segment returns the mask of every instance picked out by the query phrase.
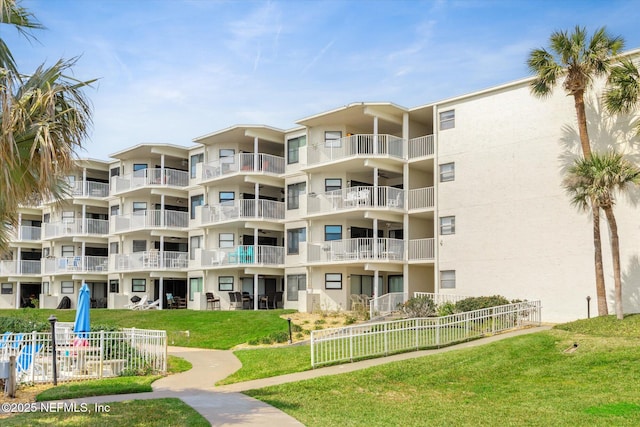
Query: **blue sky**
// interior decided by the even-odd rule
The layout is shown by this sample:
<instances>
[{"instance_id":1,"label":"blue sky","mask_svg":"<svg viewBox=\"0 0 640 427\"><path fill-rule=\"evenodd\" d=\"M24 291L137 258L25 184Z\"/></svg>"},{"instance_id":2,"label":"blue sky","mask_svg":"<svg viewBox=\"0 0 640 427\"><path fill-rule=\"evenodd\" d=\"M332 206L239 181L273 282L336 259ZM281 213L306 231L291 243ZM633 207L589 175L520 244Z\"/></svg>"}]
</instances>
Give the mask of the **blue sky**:
<instances>
[{"instance_id":1,"label":"blue sky","mask_svg":"<svg viewBox=\"0 0 640 427\"><path fill-rule=\"evenodd\" d=\"M48 28L36 33L38 42L28 42L6 27L1 30L23 72L28 73L41 63L81 55L74 70L77 79L101 79L87 94L95 107L92 136L81 156L107 160L110 154L139 143L152 142L191 146L193 138L237 124L265 124L285 129L293 127L298 119L357 101L388 101L410 108L529 76L525 62L530 49L546 46L551 32L585 25L591 32L604 24L611 34L624 36L627 50L640 47L638 1L541 0L481 1L222 1L200 0L23 0L23 4Z\"/></svg>"}]
</instances>

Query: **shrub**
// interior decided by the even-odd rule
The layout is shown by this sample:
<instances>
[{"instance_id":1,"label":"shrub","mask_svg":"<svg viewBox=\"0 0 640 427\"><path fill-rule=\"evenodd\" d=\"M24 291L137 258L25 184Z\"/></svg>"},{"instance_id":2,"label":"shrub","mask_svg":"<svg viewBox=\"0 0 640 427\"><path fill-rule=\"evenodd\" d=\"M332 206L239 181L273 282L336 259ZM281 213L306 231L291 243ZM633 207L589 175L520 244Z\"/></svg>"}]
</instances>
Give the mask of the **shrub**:
<instances>
[{"instance_id":1,"label":"shrub","mask_svg":"<svg viewBox=\"0 0 640 427\"><path fill-rule=\"evenodd\" d=\"M471 297L467 298L457 302L455 305L455 312L465 312L477 310L492 307L510 304L509 300L502 296L494 295L495 296Z\"/></svg>"},{"instance_id":2,"label":"shrub","mask_svg":"<svg viewBox=\"0 0 640 427\"><path fill-rule=\"evenodd\" d=\"M350 325L355 323L356 322L356 318L352 316L346 316L345 319L344 324L346 325Z\"/></svg>"},{"instance_id":3,"label":"shrub","mask_svg":"<svg viewBox=\"0 0 640 427\"><path fill-rule=\"evenodd\" d=\"M27 333L35 331L40 332L48 332L52 329L48 322L43 322L27 317L25 318L0 317L0 331L4 332L7 331L17 333Z\"/></svg>"},{"instance_id":4,"label":"shrub","mask_svg":"<svg viewBox=\"0 0 640 427\"><path fill-rule=\"evenodd\" d=\"M456 313L456 308L454 303L450 302L446 302L438 306L437 310L437 314L439 317L448 316Z\"/></svg>"},{"instance_id":5,"label":"shrub","mask_svg":"<svg viewBox=\"0 0 640 427\"><path fill-rule=\"evenodd\" d=\"M436 312L436 307L435 303L431 297L427 296L418 296L410 299L399 307L406 316L410 318L429 317L433 316Z\"/></svg>"}]
</instances>

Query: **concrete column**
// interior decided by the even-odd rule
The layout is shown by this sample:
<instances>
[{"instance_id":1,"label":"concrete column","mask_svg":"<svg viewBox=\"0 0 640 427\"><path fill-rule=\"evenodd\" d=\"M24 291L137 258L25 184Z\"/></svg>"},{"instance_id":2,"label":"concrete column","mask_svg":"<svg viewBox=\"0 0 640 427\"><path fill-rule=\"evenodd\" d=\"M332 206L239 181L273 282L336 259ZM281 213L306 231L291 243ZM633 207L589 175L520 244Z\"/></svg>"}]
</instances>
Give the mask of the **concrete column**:
<instances>
[{"instance_id":1,"label":"concrete column","mask_svg":"<svg viewBox=\"0 0 640 427\"><path fill-rule=\"evenodd\" d=\"M16 274L20 274L22 273L21 254L21 248L18 246L16 250L16 267L15 272Z\"/></svg>"},{"instance_id":2,"label":"concrete column","mask_svg":"<svg viewBox=\"0 0 640 427\"><path fill-rule=\"evenodd\" d=\"M254 157L253 161L254 165L254 171L258 171L261 170L261 165L258 164L259 160L258 143L258 137L254 137Z\"/></svg>"},{"instance_id":3,"label":"concrete column","mask_svg":"<svg viewBox=\"0 0 640 427\"><path fill-rule=\"evenodd\" d=\"M255 201L254 212L254 216L257 218L259 215L259 205L258 207L259 201L259 184L256 182L254 185L254 197Z\"/></svg>"},{"instance_id":4,"label":"concrete column","mask_svg":"<svg viewBox=\"0 0 640 427\"><path fill-rule=\"evenodd\" d=\"M162 275L159 279L159 297L161 301L159 307L160 311L161 310L165 307L163 307L164 303L164 288L163 279Z\"/></svg>"},{"instance_id":5,"label":"concrete column","mask_svg":"<svg viewBox=\"0 0 640 427\"><path fill-rule=\"evenodd\" d=\"M83 196L87 197L87 179L86 181L87 175L87 171L86 166L84 169L83 167L82 184L82 192Z\"/></svg>"},{"instance_id":6,"label":"concrete column","mask_svg":"<svg viewBox=\"0 0 640 427\"><path fill-rule=\"evenodd\" d=\"M163 227L165 226L165 196L163 193L161 196L161 207L160 212L161 210L160 217L160 226Z\"/></svg>"},{"instance_id":7,"label":"concrete column","mask_svg":"<svg viewBox=\"0 0 640 427\"><path fill-rule=\"evenodd\" d=\"M14 308L18 309L20 308L21 298L21 283L19 280L16 284L16 307Z\"/></svg>"},{"instance_id":8,"label":"concrete column","mask_svg":"<svg viewBox=\"0 0 640 427\"><path fill-rule=\"evenodd\" d=\"M259 286L259 276L256 272L256 274L254 274L253 282L254 288L254 310L258 310L259 298L258 292Z\"/></svg>"},{"instance_id":9,"label":"concrete column","mask_svg":"<svg viewBox=\"0 0 640 427\"><path fill-rule=\"evenodd\" d=\"M378 117L374 115L373 122L373 153L376 154L378 153Z\"/></svg>"},{"instance_id":10,"label":"concrete column","mask_svg":"<svg viewBox=\"0 0 640 427\"><path fill-rule=\"evenodd\" d=\"M22 213L20 213L18 214L17 233L17 237L18 241L21 241L22 239Z\"/></svg>"}]
</instances>

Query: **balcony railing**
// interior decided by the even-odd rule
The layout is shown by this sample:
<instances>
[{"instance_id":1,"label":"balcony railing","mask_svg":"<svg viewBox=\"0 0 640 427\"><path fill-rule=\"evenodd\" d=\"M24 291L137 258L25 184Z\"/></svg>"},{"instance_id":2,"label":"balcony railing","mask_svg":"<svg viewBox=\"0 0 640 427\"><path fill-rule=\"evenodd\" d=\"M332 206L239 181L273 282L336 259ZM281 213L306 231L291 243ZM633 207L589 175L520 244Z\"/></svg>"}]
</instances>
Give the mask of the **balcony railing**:
<instances>
[{"instance_id":1,"label":"balcony railing","mask_svg":"<svg viewBox=\"0 0 640 427\"><path fill-rule=\"evenodd\" d=\"M119 232L143 229L167 229L188 228L189 214L187 212L168 210L143 210L131 214L121 215L115 215L111 217L111 229L114 233Z\"/></svg>"},{"instance_id":2,"label":"balcony railing","mask_svg":"<svg viewBox=\"0 0 640 427\"><path fill-rule=\"evenodd\" d=\"M153 168L148 168L132 172L134 173L121 176L116 176L112 178L113 190L115 194L142 187L167 187L182 188L188 186L189 182L189 172L171 169Z\"/></svg>"},{"instance_id":3,"label":"balcony railing","mask_svg":"<svg viewBox=\"0 0 640 427\"><path fill-rule=\"evenodd\" d=\"M200 225L209 225L221 222L235 220L249 220L253 219L270 220L280 220L284 219L285 213L285 203L268 200L258 200L256 204L256 199L242 199L227 203L199 207L199 211L196 216L199 220Z\"/></svg>"},{"instance_id":4,"label":"balcony railing","mask_svg":"<svg viewBox=\"0 0 640 427\"><path fill-rule=\"evenodd\" d=\"M434 147L434 140L433 135L424 136L410 139L408 147L409 151L409 159L430 156L434 155L435 152Z\"/></svg>"},{"instance_id":5,"label":"balcony railing","mask_svg":"<svg viewBox=\"0 0 640 427\"><path fill-rule=\"evenodd\" d=\"M309 165L318 164L360 156L371 157L392 157L400 159L404 159L403 146L404 139L393 135L381 134L358 134L324 142L308 147L307 152L307 162Z\"/></svg>"},{"instance_id":6,"label":"balcony railing","mask_svg":"<svg viewBox=\"0 0 640 427\"><path fill-rule=\"evenodd\" d=\"M381 238L353 238L351 239L337 240L318 243L309 243L307 252L308 262L312 263L316 262L320 263L346 261L350 262L391 261L403 261L405 244L403 240L399 239Z\"/></svg>"},{"instance_id":7,"label":"balcony railing","mask_svg":"<svg viewBox=\"0 0 640 427\"><path fill-rule=\"evenodd\" d=\"M43 274L54 274L99 272L104 273L108 273L108 257L98 256L68 256L70 257L45 258L43 263L44 269Z\"/></svg>"},{"instance_id":8,"label":"balcony railing","mask_svg":"<svg viewBox=\"0 0 640 427\"><path fill-rule=\"evenodd\" d=\"M130 254L118 254L110 256L110 269L114 271L147 270L151 270L168 269L172 270L181 269L186 269L189 264L187 252L167 251L161 252L157 250L138 252Z\"/></svg>"},{"instance_id":9,"label":"balcony railing","mask_svg":"<svg viewBox=\"0 0 640 427\"><path fill-rule=\"evenodd\" d=\"M21 226L17 228L11 228L8 236L10 241L39 241L41 238L41 227L25 226Z\"/></svg>"},{"instance_id":10,"label":"balcony railing","mask_svg":"<svg viewBox=\"0 0 640 427\"><path fill-rule=\"evenodd\" d=\"M259 245L255 246L249 245L243 245L231 248L222 248L210 250L202 250L200 253L200 267L235 266L261 265L282 266L284 263L284 247Z\"/></svg>"},{"instance_id":11,"label":"balcony railing","mask_svg":"<svg viewBox=\"0 0 640 427\"><path fill-rule=\"evenodd\" d=\"M424 238L422 239L413 239L409 241L409 247L408 256L410 261L419 260L435 260L435 238Z\"/></svg>"},{"instance_id":12,"label":"balcony railing","mask_svg":"<svg viewBox=\"0 0 640 427\"><path fill-rule=\"evenodd\" d=\"M6 260L4 261L0 261L0 276L19 275L41 275L41 260Z\"/></svg>"},{"instance_id":13,"label":"balcony railing","mask_svg":"<svg viewBox=\"0 0 640 427\"><path fill-rule=\"evenodd\" d=\"M268 154L241 153L236 155L224 157L209 163L202 166L202 174L201 179L206 181L226 175L238 173L260 173L274 175L284 174L285 166L284 158Z\"/></svg>"},{"instance_id":14,"label":"balcony railing","mask_svg":"<svg viewBox=\"0 0 640 427\"><path fill-rule=\"evenodd\" d=\"M88 181L78 181L70 183L70 191L71 195L79 197L90 197L103 198L109 196L109 184L100 182Z\"/></svg>"},{"instance_id":15,"label":"balcony railing","mask_svg":"<svg viewBox=\"0 0 640 427\"><path fill-rule=\"evenodd\" d=\"M385 208L398 209L402 210L404 207L404 190L385 186L380 187L366 186L358 186L316 194L309 194L307 197L307 214L313 214L324 213L359 208Z\"/></svg>"},{"instance_id":16,"label":"balcony railing","mask_svg":"<svg viewBox=\"0 0 640 427\"><path fill-rule=\"evenodd\" d=\"M44 232L43 238L45 239L59 237L81 235L105 235L109 234L109 220L92 219L86 218L84 219L76 219L74 220L43 224Z\"/></svg>"},{"instance_id":17,"label":"balcony railing","mask_svg":"<svg viewBox=\"0 0 640 427\"><path fill-rule=\"evenodd\" d=\"M423 188L409 190L408 206L409 210L416 209L421 209L430 208L434 207L434 187L427 187Z\"/></svg>"}]
</instances>

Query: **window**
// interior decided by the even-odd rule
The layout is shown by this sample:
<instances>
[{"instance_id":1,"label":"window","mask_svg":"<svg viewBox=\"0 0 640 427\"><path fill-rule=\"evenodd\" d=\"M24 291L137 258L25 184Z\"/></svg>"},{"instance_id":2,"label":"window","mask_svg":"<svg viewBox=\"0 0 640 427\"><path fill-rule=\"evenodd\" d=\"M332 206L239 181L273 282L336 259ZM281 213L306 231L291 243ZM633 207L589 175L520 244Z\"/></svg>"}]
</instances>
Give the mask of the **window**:
<instances>
[{"instance_id":1,"label":"window","mask_svg":"<svg viewBox=\"0 0 640 427\"><path fill-rule=\"evenodd\" d=\"M73 223L74 221L75 213L72 211L66 211L62 212L62 222L65 223Z\"/></svg>"},{"instance_id":2,"label":"window","mask_svg":"<svg viewBox=\"0 0 640 427\"><path fill-rule=\"evenodd\" d=\"M287 230L287 254L299 254L299 242L306 242L306 228L298 228L292 229Z\"/></svg>"},{"instance_id":3,"label":"window","mask_svg":"<svg viewBox=\"0 0 640 427\"><path fill-rule=\"evenodd\" d=\"M287 210L299 209L299 201L300 195L305 193L306 189L306 182L299 182L301 183L292 184L287 186Z\"/></svg>"},{"instance_id":4,"label":"window","mask_svg":"<svg viewBox=\"0 0 640 427\"><path fill-rule=\"evenodd\" d=\"M450 163L442 164L439 166L440 172L440 182L454 181L455 177L455 163Z\"/></svg>"},{"instance_id":5,"label":"window","mask_svg":"<svg viewBox=\"0 0 640 427\"><path fill-rule=\"evenodd\" d=\"M144 170L148 168L148 165L146 164L134 164L133 166L133 170L134 172Z\"/></svg>"},{"instance_id":6,"label":"window","mask_svg":"<svg viewBox=\"0 0 640 427\"><path fill-rule=\"evenodd\" d=\"M204 159L204 155L203 153L199 153L191 156L190 171L190 176L193 180L196 176L197 164L202 163L203 163Z\"/></svg>"},{"instance_id":7,"label":"window","mask_svg":"<svg viewBox=\"0 0 640 427\"><path fill-rule=\"evenodd\" d=\"M233 163L234 159L233 158L235 154L235 150L233 149L220 149L219 152L219 156L221 160L221 163Z\"/></svg>"},{"instance_id":8,"label":"window","mask_svg":"<svg viewBox=\"0 0 640 427\"><path fill-rule=\"evenodd\" d=\"M234 245L234 234L232 233L220 233L219 236L219 248L232 248Z\"/></svg>"},{"instance_id":9,"label":"window","mask_svg":"<svg viewBox=\"0 0 640 427\"><path fill-rule=\"evenodd\" d=\"M191 236L190 239L190 243L189 247L190 251L190 258L191 260L195 260L196 249L197 249L201 248L201 244L203 237L204 236Z\"/></svg>"},{"instance_id":10,"label":"window","mask_svg":"<svg viewBox=\"0 0 640 427\"><path fill-rule=\"evenodd\" d=\"M350 285L352 294L365 294L369 296L372 296L374 292L373 284L374 276L358 275L350 274ZM379 275L379 282L381 282L383 278Z\"/></svg>"},{"instance_id":11,"label":"window","mask_svg":"<svg viewBox=\"0 0 640 427\"><path fill-rule=\"evenodd\" d=\"M440 121L440 130L444 130L454 128L455 126L455 110L450 110L448 111L441 112L439 113Z\"/></svg>"},{"instance_id":12,"label":"window","mask_svg":"<svg viewBox=\"0 0 640 427\"><path fill-rule=\"evenodd\" d=\"M441 271L440 274L440 288L443 289L455 289L456 287L456 283L455 270L448 270L446 271Z\"/></svg>"},{"instance_id":13,"label":"window","mask_svg":"<svg viewBox=\"0 0 640 427\"><path fill-rule=\"evenodd\" d=\"M73 294L74 292L74 285L73 281L62 281L61 284L61 293L64 294Z\"/></svg>"},{"instance_id":14,"label":"window","mask_svg":"<svg viewBox=\"0 0 640 427\"><path fill-rule=\"evenodd\" d=\"M46 247L42 249L42 257L45 258L46 258L50 256L50 248Z\"/></svg>"},{"instance_id":15,"label":"window","mask_svg":"<svg viewBox=\"0 0 640 427\"><path fill-rule=\"evenodd\" d=\"M132 245L132 252L136 253L137 252L143 252L147 250L147 241L145 240L133 240Z\"/></svg>"},{"instance_id":16,"label":"window","mask_svg":"<svg viewBox=\"0 0 640 427\"><path fill-rule=\"evenodd\" d=\"M110 169L110 175L111 177L116 176L120 176L120 169L119 167L115 167Z\"/></svg>"},{"instance_id":17,"label":"window","mask_svg":"<svg viewBox=\"0 0 640 427\"><path fill-rule=\"evenodd\" d=\"M50 282L46 281L44 282L42 282L42 294L46 295L50 295Z\"/></svg>"},{"instance_id":18,"label":"window","mask_svg":"<svg viewBox=\"0 0 640 427\"><path fill-rule=\"evenodd\" d=\"M109 283L109 292L112 293L119 293L119 280L110 280Z\"/></svg>"},{"instance_id":19,"label":"window","mask_svg":"<svg viewBox=\"0 0 640 427\"><path fill-rule=\"evenodd\" d=\"M11 283L2 283L0 293L3 294L13 294L13 284Z\"/></svg>"},{"instance_id":20,"label":"window","mask_svg":"<svg viewBox=\"0 0 640 427\"><path fill-rule=\"evenodd\" d=\"M340 240L342 239L342 226L340 225L326 225L325 228L325 241Z\"/></svg>"},{"instance_id":21,"label":"window","mask_svg":"<svg viewBox=\"0 0 640 427\"><path fill-rule=\"evenodd\" d=\"M287 163L290 164L299 163L299 151L300 147L306 146L306 135L287 140Z\"/></svg>"},{"instance_id":22,"label":"window","mask_svg":"<svg viewBox=\"0 0 640 427\"><path fill-rule=\"evenodd\" d=\"M325 289L342 289L342 274L340 273L325 273Z\"/></svg>"},{"instance_id":23,"label":"window","mask_svg":"<svg viewBox=\"0 0 640 427\"><path fill-rule=\"evenodd\" d=\"M233 291L234 281L234 277L232 276L220 276L218 280L219 282L219 291Z\"/></svg>"},{"instance_id":24,"label":"window","mask_svg":"<svg viewBox=\"0 0 640 427\"><path fill-rule=\"evenodd\" d=\"M306 274L301 274L297 275L287 275L286 279L287 281L287 301L298 301L298 291L302 290L306 290Z\"/></svg>"},{"instance_id":25,"label":"window","mask_svg":"<svg viewBox=\"0 0 640 427\"><path fill-rule=\"evenodd\" d=\"M400 293L404 291L403 282L403 276L399 275L390 275L388 278L388 292L391 293Z\"/></svg>"},{"instance_id":26,"label":"window","mask_svg":"<svg viewBox=\"0 0 640 427\"><path fill-rule=\"evenodd\" d=\"M325 134L325 147L332 148L337 148L341 147L341 142L342 132L340 131L326 131Z\"/></svg>"},{"instance_id":27,"label":"window","mask_svg":"<svg viewBox=\"0 0 640 427\"><path fill-rule=\"evenodd\" d=\"M43 215L43 222L45 223L49 223L50 221L50 213L46 213L44 214Z\"/></svg>"},{"instance_id":28,"label":"window","mask_svg":"<svg viewBox=\"0 0 640 427\"><path fill-rule=\"evenodd\" d=\"M64 257L70 257L74 256L74 246L72 245L66 245L61 247L61 256Z\"/></svg>"},{"instance_id":29,"label":"window","mask_svg":"<svg viewBox=\"0 0 640 427\"><path fill-rule=\"evenodd\" d=\"M342 187L342 180L339 178L327 178L329 179L325 179L325 192L333 191L336 190L340 190Z\"/></svg>"},{"instance_id":30,"label":"window","mask_svg":"<svg viewBox=\"0 0 640 427\"><path fill-rule=\"evenodd\" d=\"M120 214L120 206L118 205L113 205L115 206L111 206L110 210L110 214L113 216L116 216Z\"/></svg>"},{"instance_id":31,"label":"window","mask_svg":"<svg viewBox=\"0 0 640 427\"><path fill-rule=\"evenodd\" d=\"M441 217L440 220L440 234L442 235L446 235L455 234L455 216L449 216L445 217Z\"/></svg>"},{"instance_id":32,"label":"window","mask_svg":"<svg viewBox=\"0 0 640 427\"><path fill-rule=\"evenodd\" d=\"M235 192L224 191L220 191L219 194L219 201L221 205L233 205L234 199L235 201Z\"/></svg>"},{"instance_id":33,"label":"window","mask_svg":"<svg viewBox=\"0 0 640 427\"><path fill-rule=\"evenodd\" d=\"M201 195L192 196L190 200L191 200L190 205L190 217L191 219L195 219L196 213L196 207L204 204L204 195L200 194Z\"/></svg>"},{"instance_id":34,"label":"window","mask_svg":"<svg viewBox=\"0 0 640 427\"><path fill-rule=\"evenodd\" d=\"M132 279L132 292L146 292L146 279Z\"/></svg>"},{"instance_id":35,"label":"window","mask_svg":"<svg viewBox=\"0 0 640 427\"><path fill-rule=\"evenodd\" d=\"M118 254L119 252L119 242L110 242L109 247L109 254Z\"/></svg>"},{"instance_id":36,"label":"window","mask_svg":"<svg viewBox=\"0 0 640 427\"><path fill-rule=\"evenodd\" d=\"M197 292L202 292L203 279L202 277L198 277L196 278L190 278L189 281L189 299L190 301L194 301L194 294Z\"/></svg>"},{"instance_id":37,"label":"window","mask_svg":"<svg viewBox=\"0 0 640 427\"><path fill-rule=\"evenodd\" d=\"M145 202L133 202L133 212L136 213L134 212L146 211L147 209L147 203Z\"/></svg>"}]
</instances>

